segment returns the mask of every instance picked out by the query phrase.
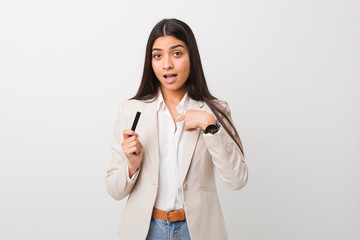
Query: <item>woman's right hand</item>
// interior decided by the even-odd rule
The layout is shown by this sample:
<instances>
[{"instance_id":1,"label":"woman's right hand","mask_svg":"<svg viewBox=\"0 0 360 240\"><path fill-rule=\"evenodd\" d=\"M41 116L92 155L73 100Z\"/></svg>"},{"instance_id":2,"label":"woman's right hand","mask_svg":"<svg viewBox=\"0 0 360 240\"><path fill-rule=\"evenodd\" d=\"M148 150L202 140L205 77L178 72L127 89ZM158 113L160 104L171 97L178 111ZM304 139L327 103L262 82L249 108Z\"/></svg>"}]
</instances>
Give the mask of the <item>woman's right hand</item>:
<instances>
[{"instance_id":1,"label":"woman's right hand","mask_svg":"<svg viewBox=\"0 0 360 240\"><path fill-rule=\"evenodd\" d=\"M135 173L139 167L141 163L143 156L143 146L137 137L139 137L137 133L131 130L124 130L123 133L124 139L122 143L123 151L128 160L129 177L131 178Z\"/></svg>"}]
</instances>

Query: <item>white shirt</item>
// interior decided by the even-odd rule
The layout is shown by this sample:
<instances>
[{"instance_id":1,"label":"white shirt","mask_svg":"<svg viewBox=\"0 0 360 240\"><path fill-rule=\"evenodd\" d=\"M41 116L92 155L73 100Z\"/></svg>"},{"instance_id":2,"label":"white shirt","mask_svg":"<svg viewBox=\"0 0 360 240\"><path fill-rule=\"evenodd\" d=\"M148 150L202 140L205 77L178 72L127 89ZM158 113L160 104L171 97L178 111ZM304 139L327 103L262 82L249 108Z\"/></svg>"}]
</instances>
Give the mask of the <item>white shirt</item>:
<instances>
[{"instance_id":1,"label":"white shirt","mask_svg":"<svg viewBox=\"0 0 360 240\"><path fill-rule=\"evenodd\" d=\"M157 198L155 202L155 208L168 211L171 210L175 210L183 208L183 194L180 181L181 175L181 166L184 125L184 121L176 122L176 133L175 130L175 124L169 111L165 103L162 95L161 90L157 102L158 127L159 147L159 155L160 159L159 172L159 184ZM177 111L181 116L188 110L189 100L188 94L186 93L180 102L176 107Z\"/></svg>"},{"instance_id":2,"label":"white shirt","mask_svg":"<svg viewBox=\"0 0 360 240\"><path fill-rule=\"evenodd\" d=\"M175 124L169 111L164 101L161 91L160 92L157 101L158 132L159 142L159 183L158 192L154 208L167 211L180 209L183 208L183 194L180 181L181 175L181 164L184 126L184 121L176 122L176 133L175 130ZM176 108L180 118L188 109L190 99L187 93L186 93ZM126 176L128 181L132 181L136 176L140 170L137 170L130 180L128 169L126 163Z\"/></svg>"}]
</instances>

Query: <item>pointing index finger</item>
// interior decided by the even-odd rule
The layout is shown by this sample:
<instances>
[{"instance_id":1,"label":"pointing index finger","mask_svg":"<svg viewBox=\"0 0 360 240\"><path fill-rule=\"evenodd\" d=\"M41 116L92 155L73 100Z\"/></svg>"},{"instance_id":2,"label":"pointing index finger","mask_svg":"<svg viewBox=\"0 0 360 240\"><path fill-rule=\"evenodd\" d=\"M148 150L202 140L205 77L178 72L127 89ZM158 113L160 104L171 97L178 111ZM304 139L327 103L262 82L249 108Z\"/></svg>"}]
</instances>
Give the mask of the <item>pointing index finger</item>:
<instances>
[{"instance_id":1,"label":"pointing index finger","mask_svg":"<svg viewBox=\"0 0 360 240\"><path fill-rule=\"evenodd\" d=\"M184 120L185 115L183 115L179 116L176 120L176 122L179 122Z\"/></svg>"}]
</instances>

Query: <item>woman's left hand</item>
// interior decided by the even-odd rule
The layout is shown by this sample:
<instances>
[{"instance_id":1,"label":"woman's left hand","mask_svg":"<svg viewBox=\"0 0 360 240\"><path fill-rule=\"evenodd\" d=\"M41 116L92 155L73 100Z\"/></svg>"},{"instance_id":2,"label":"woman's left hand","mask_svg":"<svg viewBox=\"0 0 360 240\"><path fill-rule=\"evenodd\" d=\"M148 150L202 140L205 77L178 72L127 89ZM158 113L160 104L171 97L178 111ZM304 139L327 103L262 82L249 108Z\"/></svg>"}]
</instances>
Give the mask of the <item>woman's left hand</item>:
<instances>
[{"instance_id":1,"label":"woman's left hand","mask_svg":"<svg viewBox=\"0 0 360 240\"><path fill-rule=\"evenodd\" d=\"M186 131L194 131L198 128L200 128L204 131L208 125L213 124L217 121L216 120L212 114L199 110L187 110L185 114L180 117L175 121L179 122L183 121L185 122L184 129Z\"/></svg>"}]
</instances>

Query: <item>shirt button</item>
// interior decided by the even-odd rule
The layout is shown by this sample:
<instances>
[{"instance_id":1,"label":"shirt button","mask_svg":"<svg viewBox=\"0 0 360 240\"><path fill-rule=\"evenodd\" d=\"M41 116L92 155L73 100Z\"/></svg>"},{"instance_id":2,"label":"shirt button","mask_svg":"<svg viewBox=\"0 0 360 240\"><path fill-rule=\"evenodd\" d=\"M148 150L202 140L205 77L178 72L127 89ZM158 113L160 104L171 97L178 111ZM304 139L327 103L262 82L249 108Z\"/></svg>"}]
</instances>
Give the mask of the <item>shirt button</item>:
<instances>
[{"instance_id":1,"label":"shirt button","mask_svg":"<svg viewBox=\"0 0 360 240\"><path fill-rule=\"evenodd\" d=\"M183 190L186 191L187 191L187 184L184 184L183 186Z\"/></svg>"}]
</instances>

